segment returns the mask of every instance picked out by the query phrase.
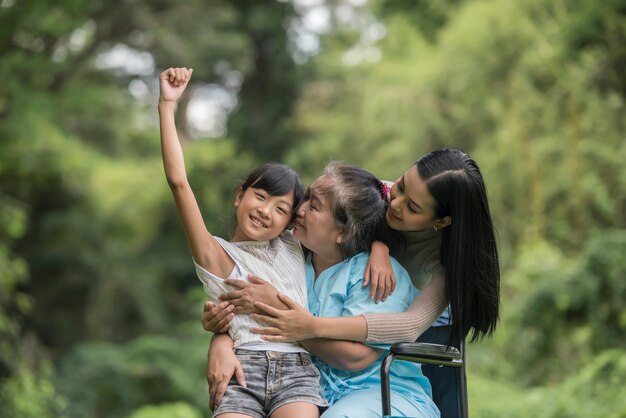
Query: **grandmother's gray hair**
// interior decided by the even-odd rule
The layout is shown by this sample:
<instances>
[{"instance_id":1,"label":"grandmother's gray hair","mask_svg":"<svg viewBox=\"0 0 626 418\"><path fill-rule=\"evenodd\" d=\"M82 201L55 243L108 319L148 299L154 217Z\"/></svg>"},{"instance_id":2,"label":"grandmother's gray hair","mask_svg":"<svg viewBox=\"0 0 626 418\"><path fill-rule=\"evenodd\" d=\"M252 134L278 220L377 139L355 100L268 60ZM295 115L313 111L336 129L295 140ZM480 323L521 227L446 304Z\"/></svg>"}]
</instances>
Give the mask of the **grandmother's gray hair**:
<instances>
[{"instance_id":1,"label":"grandmother's gray hair","mask_svg":"<svg viewBox=\"0 0 626 418\"><path fill-rule=\"evenodd\" d=\"M387 241L389 231L386 224L385 215L388 204L381 194L381 181L369 172L355 166L341 162L331 162L325 167L323 175L328 181L320 188L319 193L329 197L329 201L336 227L342 231L342 241L339 246L344 259L355 255L360 252L369 250L374 240L380 240Z\"/></svg>"}]
</instances>

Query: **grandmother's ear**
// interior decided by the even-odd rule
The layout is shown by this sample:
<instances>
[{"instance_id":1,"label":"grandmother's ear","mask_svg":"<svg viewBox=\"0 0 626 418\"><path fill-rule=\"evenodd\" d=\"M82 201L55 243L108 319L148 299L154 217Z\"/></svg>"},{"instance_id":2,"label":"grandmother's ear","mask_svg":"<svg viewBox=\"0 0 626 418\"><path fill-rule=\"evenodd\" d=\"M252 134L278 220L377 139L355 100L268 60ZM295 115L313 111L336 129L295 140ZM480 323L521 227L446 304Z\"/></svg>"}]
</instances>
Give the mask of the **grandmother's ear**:
<instances>
[{"instance_id":1,"label":"grandmother's ear","mask_svg":"<svg viewBox=\"0 0 626 418\"><path fill-rule=\"evenodd\" d=\"M339 244L343 243L343 234L339 234L336 238L336 243Z\"/></svg>"}]
</instances>

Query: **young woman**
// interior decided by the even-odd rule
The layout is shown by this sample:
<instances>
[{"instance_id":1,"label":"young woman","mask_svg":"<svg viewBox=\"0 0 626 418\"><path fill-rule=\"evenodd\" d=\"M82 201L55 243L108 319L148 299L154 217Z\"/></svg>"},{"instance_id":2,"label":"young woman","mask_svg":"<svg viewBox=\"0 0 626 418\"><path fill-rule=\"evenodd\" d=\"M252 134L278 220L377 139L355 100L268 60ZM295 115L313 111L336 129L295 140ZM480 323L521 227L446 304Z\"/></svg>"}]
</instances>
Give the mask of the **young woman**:
<instances>
[{"instance_id":1,"label":"young woman","mask_svg":"<svg viewBox=\"0 0 626 418\"><path fill-rule=\"evenodd\" d=\"M306 305L307 300L303 253L299 244L288 229L304 196L304 189L298 175L291 168L278 164L267 164L253 171L239 188L235 202L237 222L235 231L229 242L213 236L206 228L193 192L187 180L182 151L177 135L174 119L175 106L191 76L191 71L184 68L171 68L161 73L159 109L162 151L165 173L181 218L198 276L209 296L216 299L218 295L230 290L223 280L230 277L243 277L248 271L264 276L276 287L302 305ZM248 383L247 388L232 384L214 416L226 418L268 416L275 418L300 417L319 418L319 408L327 405L321 394L318 372L306 350L296 343L268 343L249 331L252 326L260 325L246 315L238 315L231 324L230 331L239 362L244 369Z\"/></svg>"},{"instance_id":2,"label":"young woman","mask_svg":"<svg viewBox=\"0 0 626 418\"><path fill-rule=\"evenodd\" d=\"M400 312L405 310L418 293L412 285L408 273L394 260L390 261L397 280L397 291L388 297L385 303L377 304L370 297L370 290L362 284L368 260L368 251L373 240L382 238L387 230L385 224L386 201L381 192L381 183L373 175L355 167L343 164L330 164L322 175L309 188L307 199L299 209L293 235L310 251L306 265L309 309L316 315L329 316L357 315L375 312ZM332 406L324 413L323 417L380 417L380 364L386 345L368 345L361 343L328 339L309 339L302 342L303 346L316 356L324 395ZM393 376L391 390L395 414L427 418L440 416L431 398L430 384L422 374L419 365L401 361L390 370ZM223 336L217 336L212 345L210 355L210 373L233 362L232 344L225 343Z\"/></svg>"}]
</instances>

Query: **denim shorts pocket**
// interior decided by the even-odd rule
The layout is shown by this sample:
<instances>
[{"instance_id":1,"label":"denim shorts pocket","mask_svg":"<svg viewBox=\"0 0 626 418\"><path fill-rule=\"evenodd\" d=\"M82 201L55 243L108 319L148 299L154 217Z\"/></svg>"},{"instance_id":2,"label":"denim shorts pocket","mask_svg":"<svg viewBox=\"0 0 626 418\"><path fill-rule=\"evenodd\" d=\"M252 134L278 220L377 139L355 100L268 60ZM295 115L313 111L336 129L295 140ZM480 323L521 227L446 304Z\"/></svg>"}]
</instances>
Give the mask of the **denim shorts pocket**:
<instances>
[{"instance_id":1,"label":"denim shorts pocket","mask_svg":"<svg viewBox=\"0 0 626 418\"><path fill-rule=\"evenodd\" d=\"M307 363L297 362L284 362L280 365L286 375L297 375L306 377L310 377L314 378L319 379L320 375L318 370L316 366L311 362Z\"/></svg>"}]
</instances>

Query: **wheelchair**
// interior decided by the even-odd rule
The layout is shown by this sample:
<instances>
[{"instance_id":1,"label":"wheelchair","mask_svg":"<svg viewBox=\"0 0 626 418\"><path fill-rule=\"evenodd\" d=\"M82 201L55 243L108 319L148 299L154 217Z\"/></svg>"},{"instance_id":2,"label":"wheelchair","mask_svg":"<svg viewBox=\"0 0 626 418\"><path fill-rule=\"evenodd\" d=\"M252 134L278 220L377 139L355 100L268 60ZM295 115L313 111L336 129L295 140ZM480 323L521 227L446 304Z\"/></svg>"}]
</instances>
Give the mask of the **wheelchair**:
<instances>
[{"instance_id":1,"label":"wheelchair","mask_svg":"<svg viewBox=\"0 0 626 418\"><path fill-rule=\"evenodd\" d=\"M450 333L450 326L439 326L430 328L420 336L416 342L410 343L394 343L385 357L381 366L381 380L382 410L383 418L396 418L391 415L390 388L389 374L391 365L394 360L404 360L422 364L422 372L430 381L433 392L433 399L441 413L441 418L468 418L467 392L465 368L464 341L457 347L446 347Z\"/></svg>"}]
</instances>

